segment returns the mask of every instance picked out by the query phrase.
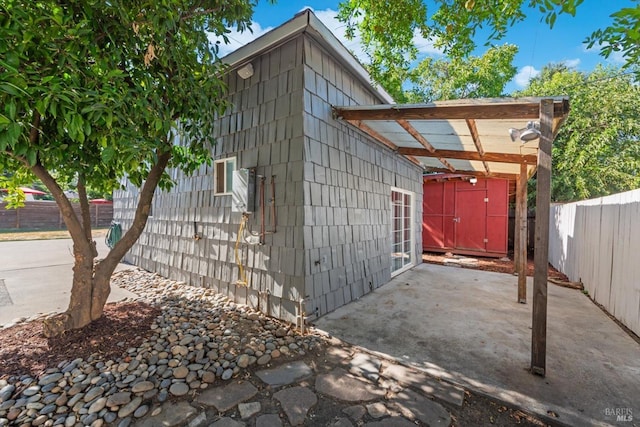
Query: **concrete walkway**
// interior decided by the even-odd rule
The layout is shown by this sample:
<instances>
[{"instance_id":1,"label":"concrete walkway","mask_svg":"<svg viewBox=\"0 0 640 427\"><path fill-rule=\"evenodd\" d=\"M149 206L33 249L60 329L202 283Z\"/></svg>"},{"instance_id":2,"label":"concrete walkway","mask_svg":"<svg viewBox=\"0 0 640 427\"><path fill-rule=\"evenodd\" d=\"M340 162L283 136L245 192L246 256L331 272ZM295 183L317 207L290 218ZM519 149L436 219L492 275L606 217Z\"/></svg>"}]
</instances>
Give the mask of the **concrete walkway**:
<instances>
[{"instance_id":1,"label":"concrete walkway","mask_svg":"<svg viewBox=\"0 0 640 427\"><path fill-rule=\"evenodd\" d=\"M636 421L616 423L616 414L640 415L640 346L581 292L549 284L548 296L547 375L543 378L529 374L532 312L532 304L516 304L517 280L513 275L426 264L422 264L359 300L342 307L318 320L316 326L343 340L386 355L421 369L433 375L489 395L540 414L557 416L558 421L571 425L635 425ZM533 291L529 282L528 296Z\"/></svg>"},{"instance_id":2,"label":"concrete walkway","mask_svg":"<svg viewBox=\"0 0 640 427\"><path fill-rule=\"evenodd\" d=\"M71 239L59 239L57 240L40 240L28 241L0 242L0 326L10 323L17 319L26 318L45 313L64 311L68 307L72 282L72 273L73 260ZM117 301L129 297L136 297L131 293L113 286L108 301ZM99 256L106 256L109 250L105 244L103 238L97 238L97 244ZM123 263L118 268L128 268Z\"/></svg>"}]
</instances>

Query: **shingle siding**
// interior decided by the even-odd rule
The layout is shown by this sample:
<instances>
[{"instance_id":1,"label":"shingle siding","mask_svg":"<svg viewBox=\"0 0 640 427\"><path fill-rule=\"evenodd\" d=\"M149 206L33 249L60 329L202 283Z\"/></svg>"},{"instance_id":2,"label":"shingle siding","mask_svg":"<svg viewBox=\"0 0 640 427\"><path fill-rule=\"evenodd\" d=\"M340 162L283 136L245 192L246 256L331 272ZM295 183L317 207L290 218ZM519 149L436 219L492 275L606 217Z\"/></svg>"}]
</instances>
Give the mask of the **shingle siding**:
<instances>
[{"instance_id":1,"label":"shingle siding","mask_svg":"<svg viewBox=\"0 0 640 427\"><path fill-rule=\"evenodd\" d=\"M305 164L304 171L305 224L304 228L306 260L305 279L306 313L322 315L360 297L390 280L390 221L391 217L390 202L391 186L414 192L416 230L421 230L421 216L422 196L420 168L344 123L332 118L331 105L354 105L373 104L381 102L318 44L308 37L305 41L304 87ZM421 242L416 242L416 254L420 253ZM420 233L415 233L418 241Z\"/></svg>"},{"instance_id":2,"label":"shingle siding","mask_svg":"<svg viewBox=\"0 0 640 427\"><path fill-rule=\"evenodd\" d=\"M377 103L377 98L307 35L302 34L252 61L255 75L244 81L234 71L227 76L228 93L232 106L220 120L212 153L215 160L235 156L238 168L256 168L256 175L265 177L265 229L271 230L271 176L275 180L276 233L265 235L265 245L241 244L239 251L245 267L248 287L237 285L239 270L235 260L235 246L241 215L231 211L231 195L214 196L213 165L203 165L190 177L179 171L170 171L177 184L169 193L157 190L151 216L142 236L125 257L127 261L170 278L198 286L210 287L239 302L248 304L274 316L294 323L302 305L306 315L322 315L371 291L390 280L390 193L392 185L415 193L416 231L421 229L421 172L419 168L345 124L332 118L331 105L353 105ZM138 197L136 189L130 185L114 194L114 216L126 229L130 227ZM259 177L256 192L256 210L247 222L254 233L260 230ZM421 252L420 232L416 232L416 254Z\"/></svg>"}]
</instances>

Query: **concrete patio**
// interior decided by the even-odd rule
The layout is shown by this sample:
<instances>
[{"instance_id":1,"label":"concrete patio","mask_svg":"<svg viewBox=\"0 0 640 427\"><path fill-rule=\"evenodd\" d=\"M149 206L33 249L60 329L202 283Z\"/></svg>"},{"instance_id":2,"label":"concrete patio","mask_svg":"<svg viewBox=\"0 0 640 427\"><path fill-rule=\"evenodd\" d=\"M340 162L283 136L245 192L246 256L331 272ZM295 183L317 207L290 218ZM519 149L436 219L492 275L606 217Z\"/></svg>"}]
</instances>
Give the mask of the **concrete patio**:
<instances>
[{"instance_id":1,"label":"concrete patio","mask_svg":"<svg viewBox=\"0 0 640 427\"><path fill-rule=\"evenodd\" d=\"M319 319L315 326L346 341L389 356L441 378L489 395L536 413L550 416L567 425L637 425L640 417L640 346L599 308L579 291L548 284L547 376L543 378L529 373L531 345L532 304L517 304L517 278L511 275L428 264L421 264L373 292ZM619 414L626 415L627 423L616 419ZM530 297L532 283L528 283Z\"/></svg>"}]
</instances>

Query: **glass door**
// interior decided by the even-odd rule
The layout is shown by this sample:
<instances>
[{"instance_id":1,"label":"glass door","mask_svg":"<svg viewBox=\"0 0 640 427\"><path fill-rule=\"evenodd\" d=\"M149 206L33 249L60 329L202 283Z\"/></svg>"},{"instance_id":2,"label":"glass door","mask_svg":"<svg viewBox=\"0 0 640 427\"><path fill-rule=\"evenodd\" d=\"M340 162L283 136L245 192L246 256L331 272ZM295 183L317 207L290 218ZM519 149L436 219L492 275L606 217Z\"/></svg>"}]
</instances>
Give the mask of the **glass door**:
<instances>
[{"instance_id":1,"label":"glass door","mask_svg":"<svg viewBox=\"0 0 640 427\"><path fill-rule=\"evenodd\" d=\"M391 241L392 245L391 250L391 275L393 276L409 268L414 265L413 246L414 237L413 226L413 197L411 193L400 189L393 188L391 192Z\"/></svg>"}]
</instances>

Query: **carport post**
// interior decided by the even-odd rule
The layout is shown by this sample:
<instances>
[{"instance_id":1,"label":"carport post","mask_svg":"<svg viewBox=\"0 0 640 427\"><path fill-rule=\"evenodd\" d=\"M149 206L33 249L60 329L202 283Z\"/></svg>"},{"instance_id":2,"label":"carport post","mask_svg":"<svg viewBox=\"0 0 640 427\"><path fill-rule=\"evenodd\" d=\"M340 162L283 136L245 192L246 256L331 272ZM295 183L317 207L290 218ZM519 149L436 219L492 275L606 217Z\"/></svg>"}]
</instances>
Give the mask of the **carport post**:
<instances>
[{"instance_id":1,"label":"carport post","mask_svg":"<svg viewBox=\"0 0 640 427\"><path fill-rule=\"evenodd\" d=\"M516 210L514 239L515 237L514 257L516 268L518 275L518 302L523 304L526 303L527 293L526 285L527 275L527 208L527 190L528 172L526 164L520 164L520 174L516 181Z\"/></svg>"},{"instance_id":2,"label":"carport post","mask_svg":"<svg viewBox=\"0 0 640 427\"><path fill-rule=\"evenodd\" d=\"M533 299L531 372L538 375L545 376L546 364L547 301L548 257L551 178L553 129L554 103L552 99L541 99L540 104L540 127L541 135L539 145L537 175L534 263L535 269L534 276Z\"/></svg>"}]
</instances>

